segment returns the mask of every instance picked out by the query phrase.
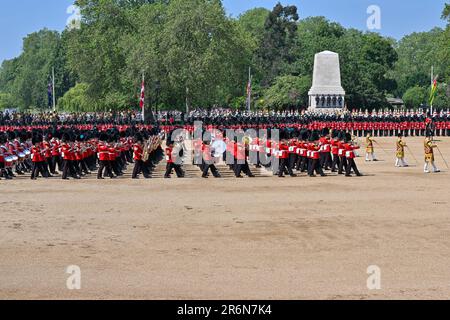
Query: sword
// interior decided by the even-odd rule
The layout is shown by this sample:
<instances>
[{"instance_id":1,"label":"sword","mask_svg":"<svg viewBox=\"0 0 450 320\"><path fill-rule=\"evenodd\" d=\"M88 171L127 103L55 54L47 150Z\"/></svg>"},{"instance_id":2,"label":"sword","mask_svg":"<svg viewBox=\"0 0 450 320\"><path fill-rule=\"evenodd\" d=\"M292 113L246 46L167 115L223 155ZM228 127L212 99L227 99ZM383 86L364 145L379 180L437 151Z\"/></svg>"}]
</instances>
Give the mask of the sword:
<instances>
[{"instance_id":1,"label":"sword","mask_svg":"<svg viewBox=\"0 0 450 320\"><path fill-rule=\"evenodd\" d=\"M442 159L444 162L448 170L449 168L450 170L449 166L442 153L438 146L436 144L436 148L439 152L442 158Z\"/></svg>"},{"instance_id":2,"label":"sword","mask_svg":"<svg viewBox=\"0 0 450 320\"><path fill-rule=\"evenodd\" d=\"M419 164L416 158L409 147L409 146L406 145L406 147L410 154L413 158L417 165L418 164Z\"/></svg>"},{"instance_id":3,"label":"sword","mask_svg":"<svg viewBox=\"0 0 450 320\"><path fill-rule=\"evenodd\" d=\"M382 149L384 153L388 156L391 156L379 143L375 140L372 141L375 142L380 148L381 149Z\"/></svg>"}]
</instances>

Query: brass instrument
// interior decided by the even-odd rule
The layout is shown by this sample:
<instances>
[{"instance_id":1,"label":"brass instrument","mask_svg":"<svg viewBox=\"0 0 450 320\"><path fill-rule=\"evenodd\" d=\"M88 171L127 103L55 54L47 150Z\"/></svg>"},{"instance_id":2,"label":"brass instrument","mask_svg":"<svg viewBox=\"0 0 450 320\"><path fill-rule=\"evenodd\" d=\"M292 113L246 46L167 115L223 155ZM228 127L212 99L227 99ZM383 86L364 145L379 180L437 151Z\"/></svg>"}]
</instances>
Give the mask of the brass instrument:
<instances>
[{"instance_id":1,"label":"brass instrument","mask_svg":"<svg viewBox=\"0 0 450 320\"><path fill-rule=\"evenodd\" d=\"M151 140L146 140L144 143L143 149L143 153L142 160L145 162L147 162L149 158L150 154L149 141Z\"/></svg>"},{"instance_id":2,"label":"brass instrument","mask_svg":"<svg viewBox=\"0 0 450 320\"><path fill-rule=\"evenodd\" d=\"M143 150L143 154L142 159L144 162L148 161L149 158L151 153L158 149L158 148L162 143L162 138L159 134L158 136L153 136L144 142Z\"/></svg>"}]
</instances>

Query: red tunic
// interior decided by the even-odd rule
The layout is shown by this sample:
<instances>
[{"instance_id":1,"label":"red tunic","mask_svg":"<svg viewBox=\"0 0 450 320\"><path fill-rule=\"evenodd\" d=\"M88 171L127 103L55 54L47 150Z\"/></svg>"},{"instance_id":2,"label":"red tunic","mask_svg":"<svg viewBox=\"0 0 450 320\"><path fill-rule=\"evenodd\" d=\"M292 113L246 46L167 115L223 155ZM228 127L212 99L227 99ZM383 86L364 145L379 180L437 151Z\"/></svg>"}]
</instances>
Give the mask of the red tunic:
<instances>
[{"instance_id":1,"label":"red tunic","mask_svg":"<svg viewBox=\"0 0 450 320\"><path fill-rule=\"evenodd\" d=\"M173 160L172 152L173 154L173 148L169 147L167 147L165 151L166 159L167 163L171 163L175 162Z\"/></svg>"},{"instance_id":2,"label":"red tunic","mask_svg":"<svg viewBox=\"0 0 450 320\"><path fill-rule=\"evenodd\" d=\"M143 152L143 147L139 144L134 144L133 149L134 154L133 155L134 160L138 161L142 160Z\"/></svg>"},{"instance_id":3,"label":"red tunic","mask_svg":"<svg viewBox=\"0 0 450 320\"><path fill-rule=\"evenodd\" d=\"M102 143L101 142L98 146L98 157L100 161L108 161L110 160L109 155L108 147L106 144Z\"/></svg>"},{"instance_id":4,"label":"red tunic","mask_svg":"<svg viewBox=\"0 0 450 320\"><path fill-rule=\"evenodd\" d=\"M41 149L40 146L36 145L34 146L33 146L31 150L31 154L32 162L37 163L35 162L40 162L44 161L44 157L41 153Z\"/></svg>"}]
</instances>

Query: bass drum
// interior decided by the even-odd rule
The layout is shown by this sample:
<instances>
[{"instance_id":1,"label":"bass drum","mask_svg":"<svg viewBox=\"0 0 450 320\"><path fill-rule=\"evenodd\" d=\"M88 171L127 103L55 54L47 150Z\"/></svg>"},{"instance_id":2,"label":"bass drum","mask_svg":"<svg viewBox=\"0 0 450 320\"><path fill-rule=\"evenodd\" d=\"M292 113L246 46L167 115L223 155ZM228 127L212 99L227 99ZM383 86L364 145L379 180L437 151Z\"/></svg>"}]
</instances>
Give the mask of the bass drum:
<instances>
[{"instance_id":1,"label":"bass drum","mask_svg":"<svg viewBox=\"0 0 450 320\"><path fill-rule=\"evenodd\" d=\"M226 150L226 144L224 141L220 140L215 140L212 145L212 149L214 149L214 157L217 158L221 157Z\"/></svg>"},{"instance_id":2,"label":"bass drum","mask_svg":"<svg viewBox=\"0 0 450 320\"><path fill-rule=\"evenodd\" d=\"M12 166L14 162L14 158L11 156L6 157L4 158L5 162L5 166L7 167L11 167Z\"/></svg>"}]
</instances>

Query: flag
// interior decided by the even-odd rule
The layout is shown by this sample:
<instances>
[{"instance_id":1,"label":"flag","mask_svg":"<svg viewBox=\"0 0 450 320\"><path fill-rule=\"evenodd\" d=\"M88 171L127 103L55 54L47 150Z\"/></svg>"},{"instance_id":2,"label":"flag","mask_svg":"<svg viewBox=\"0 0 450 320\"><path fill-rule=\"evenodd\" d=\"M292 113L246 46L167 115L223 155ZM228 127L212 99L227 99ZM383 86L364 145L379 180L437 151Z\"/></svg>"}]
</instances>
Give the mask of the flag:
<instances>
[{"instance_id":1,"label":"flag","mask_svg":"<svg viewBox=\"0 0 450 320\"><path fill-rule=\"evenodd\" d=\"M52 107L53 103L53 86L51 82L49 82L48 87L47 93L48 97L48 107Z\"/></svg>"},{"instance_id":2,"label":"flag","mask_svg":"<svg viewBox=\"0 0 450 320\"><path fill-rule=\"evenodd\" d=\"M436 95L437 89L437 77L436 77L433 82L431 90L430 99L430 105L433 105L434 99Z\"/></svg>"},{"instance_id":3,"label":"flag","mask_svg":"<svg viewBox=\"0 0 450 320\"><path fill-rule=\"evenodd\" d=\"M140 102L140 106L141 110L144 110L145 102L145 82L143 79L141 87Z\"/></svg>"}]
</instances>

